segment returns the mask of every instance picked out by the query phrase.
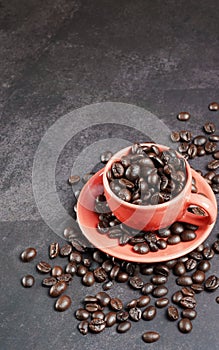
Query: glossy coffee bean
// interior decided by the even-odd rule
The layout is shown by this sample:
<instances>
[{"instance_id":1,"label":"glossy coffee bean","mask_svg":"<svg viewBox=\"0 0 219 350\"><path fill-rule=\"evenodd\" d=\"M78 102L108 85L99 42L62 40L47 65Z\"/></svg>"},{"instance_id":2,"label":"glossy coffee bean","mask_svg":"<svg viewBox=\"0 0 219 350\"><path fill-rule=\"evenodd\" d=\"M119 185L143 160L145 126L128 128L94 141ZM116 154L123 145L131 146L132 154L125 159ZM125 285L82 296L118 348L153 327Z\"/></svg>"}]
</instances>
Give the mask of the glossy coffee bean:
<instances>
[{"instance_id":1,"label":"glossy coffee bean","mask_svg":"<svg viewBox=\"0 0 219 350\"><path fill-rule=\"evenodd\" d=\"M178 310L175 306L171 305L169 307L168 305L167 312L168 319L170 319L172 321L178 320L179 316Z\"/></svg>"},{"instance_id":2,"label":"glossy coffee bean","mask_svg":"<svg viewBox=\"0 0 219 350\"><path fill-rule=\"evenodd\" d=\"M118 311L116 317L117 317L117 321L119 322L123 322L127 320L129 317L129 313L127 311L121 310L122 311Z\"/></svg>"},{"instance_id":3,"label":"glossy coffee bean","mask_svg":"<svg viewBox=\"0 0 219 350\"><path fill-rule=\"evenodd\" d=\"M180 133L176 131L173 131L170 136L170 137L173 142L178 142L180 139Z\"/></svg>"},{"instance_id":4,"label":"glossy coffee bean","mask_svg":"<svg viewBox=\"0 0 219 350\"><path fill-rule=\"evenodd\" d=\"M111 159L112 155L113 155L111 151L106 151L102 153L100 157L100 161L105 164L106 163Z\"/></svg>"},{"instance_id":5,"label":"glossy coffee bean","mask_svg":"<svg viewBox=\"0 0 219 350\"><path fill-rule=\"evenodd\" d=\"M80 252L77 252L75 251L71 253L69 257L69 261L71 262L75 262L76 264L80 264L82 261L82 256Z\"/></svg>"},{"instance_id":6,"label":"glossy coffee bean","mask_svg":"<svg viewBox=\"0 0 219 350\"><path fill-rule=\"evenodd\" d=\"M123 306L123 305L122 301L118 298L112 298L110 301L110 307L114 310L118 311L122 310Z\"/></svg>"},{"instance_id":7,"label":"glossy coffee bean","mask_svg":"<svg viewBox=\"0 0 219 350\"><path fill-rule=\"evenodd\" d=\"M210 122L206 122L203 127L204 131L209 134L211 134L215 132L216 131L216 127L214 123Z\"/></svg>"},{"instance_id":8,"label":"glossy coffee bean","mask_svg":"<svg viewBox=\"0 0 219 350\"><path fill-rule=\"evenodd\" d=\"M170 245L174 245L180 243L181 241L180 235L170 235L167 239L167 243Z\"/></svg>"},{"instance_id":9,"label":"glossy coffee bean","mask_svg":"<svg viewBox=\"0 0 219 350\"><path fill-rule=\"evenodd\" d=\"M151 278L151 282L156 285L161 285L166 283L167 282L167 278L165 276L159 275L155 275Z\"/></svg>"},{"instance_id":10,"label":"glossy coffee bean","mask_svg":"<svg viewBox=\"0 0 219 350\"><path fill-rule=\"evenodd\" d=\"M149 283L145 283L143 286L141 290L142 294L145 295L151 294L154 288L154 285L152 283L148 282Z\"/></svg>"},{"instance_id":11,"label":"glossy coffee bean","mask_svg":"<svg viewBox=\"0 0 219 350\"><path fill-rule=\"evenodd\" d=\"M149 306L143 311L142 316L143 319L146 320L150 321L151 320L155 318L157 312L155 307L151 305L152 306Z\"/></svg>"},{"instance_id":12,"label":"glossy coffee bean","mask_svg":"<svg viewBox=\"0 0 219 350\"><path fill-rule=\"evenodd\" d=\"M34 277L31 275L27 275L22 278L21 282L23 286L23 287L28 288L32 287L34 285L35 281Z\"/></svg>"},{"instance_id":13,"label":"glossy coffee bean","mask_svg":"<svg viewBox=\"0 0 219 350\"><path fill-rule=\"evenodd\" d=\"M82 335L86 335L88 333L89 327L89 322L85 320L83 321L81 321L78 326L78 328L80 332Z\"/></svg>"},{"instance_id":14,"label":"glossy coffee bean","mask_svg":"<svg viewBox=\"0 0 219 350\"><path fill-rule=\"evenodd\" d=\"M189 296L193 297L195 293L194 292L190 287L183 287L181 290L181 291L183 294L183 296Z\"/></svg>"},{"instance_id":15,"label":"glossy coffee bean","mask_svg":"<svg viewBox=\"0 0 219 350\"><path fill-rule=\"evenodd\" d=\"M167 298L161 298L157 299L155 303L156 307L161 308L166 307L168 305L169 301L169 299Z\"/></svg>"},{"instance_id":16,"label":"glossy coffee bean","mask_svg":"<svg viewBox=\"0 0 219 350\"><path fill-rule=\"evenodd\" d=\"M108 293L104 292L99 292L96 294L96 298L100 305L104 307L108 305L109 305L109 304L111 300L111 298Z\"/></svg>"},{"instance_id":17,"label":"glossy coffee bean","mask_svg":"<svg viewBox=\"0 0 219 350\"><path fill-rule=\"evenodd\" d=\"M190 131L186 130L183 130L179 132L180 138L181 140L186 142L190 142L192 138L192 133Z\"/></svg>"},{"instance_id":18,"label":"glossy coffee bean","mask_svg":"<svg viewBox=\"0 0 219 350\"><path fill-rule=\"evenodd\" d=\"M200 284L204 282L205 278L205 273L202 271L200 270L195 271L192 275L192 278L193 282L199 284L200 282Z\"/></svg>"},{"instance_id":19,"label":"glossy coffee bean","mask_svg":"<svg viewBox=\"0 0 219 350\"><path fill-rule=\"evenodd\" d=\"M26 248L21 254L21 256L20 256L22 261L25 262L29 262L31 261L36 257L37 253L36 249L32 247L28 247L30 248Z\"/></svg>"},{"instance_id":20,"label":"glossy coffee bean","mask_svg":"<svg viewBox=\"0 0 219 350\"><path fill-rule=\"evenodd\" d=\"M93 273L96 281L98 282L102 282L106 281L107 277L108 277L106 271L102 268L104 267L99 267L95 269L94 269Z\"/></svg>"},{"instance_id":21,"label":"glossy coffee bean","mask_svg":"<svg viewBox=\"0 0 219 350\"><path fill-rule=\"evenodd\" d=\"M194 145L199 146L203 146L207 141L207 137L203 135L199 135L197 136L193 139L193 141Z\"/></svg>"},{"instance_id":22,"label":"glossy coffee bean","mask_svg":"<svg viewBox=\"0 0 219 350\"><path fill-rule=\"evenodd\" d=\"M194 297L190 296L182 296L184 297L180 300L179 304L184 308L187 308L192 309L196 307L196 301Z\"/></svg>"},{"instance_id":23,"label":"glossy coffee bean","mask_svg":"<svg viewBox=\"0 0 219 350\"><path fill-rule=\"evenodd\" d=\"M142 275L151 275L153 274L153 270L154 270L153 266L151 265L148 266L148 264L144 265L145 264L141 265L140 270Z\"/></svg>"},{"instance_id":24,"label":"glossy coffee bean","mask_svg":"<svg viewBox=\"0 0 219 350\"><path fill-rule=\"evenodd\" d=\"M149 245L145 242L143 243L138 243L133 246L133 249L136 253L141 254L147 254L150 250L150 249Z\"/></svg>"},{"instance_id":25,"label":"glossy coffee bean","mask_svg":"<svg viewBox=\"0 0 219 350\"><path fill-rule=\"evenodd\" d=\"M75 262L72 262L68 263L65 269L65 272L71 274L73 276L76 272L77 270L77 266Z\"/></svg>"},{"instance_id":26,"label":"glossy coffee bean","mask_svg":"<svg viewBox=\"0 0 219 350\"><path fill-rule=\"evenodd\" d=\"M50 272L52 268L51 269L51 265L46 262L42 261L38 263L37 266L36 265L38 271L42 273L46 273Z\"/></svg>"},{"instance_id":27,"label":"glossy coffee bean","mask_svg":"<svg viewBox=\"0 0 219 350\"><path fill-rule=\"evenodd\" d=\"M159 298L164 296L168 293L168 289L165 286L161 285L153 289L152 295L156 298Z\"/></svg>"},{"instance_id":28,"label":"glossy coffee bean","mask_svg":"<svg viewBox=\"0 0 219 350\"><path fill-rule=\"evenodd\" d=\"M189 276L183 275L185 276L181 276L176 279L176 283L179 285L184 286L188 286L192 285L193 282L191 277Z\"/></svg>"},{"instance_id":29,"label":"glossy coffee bean","mask_svg":"<svg viewBox=\"0 0 219 350\"><path fill-rule=\"evenodd\" d=\"M217 148L217 144L213 142L209 141L207 141L205 145L205 149L206 153L211 153L215 152Z\"/></svg>"},{"instance_id":30,"label":"glossy coffee bean","mask_svg":"<svg viewBox=\"0 0 219 350\"><path fill-rule=\"evenodd\" d=\"M80 176L76 175L73 175L69 177L68 182L70 185L74 185L78 183L80 180Z\"/></svg>"},{"instance_id":31,"label":"glossy coffee bean","mask_svg":"<svg viewBox=\"0 0 219 350\"><path fill-rule=\"evenodd\" d=\"M138 306L140 308L147 306L150 302L151 298L150 297L146 295L147 296L142 296L137 299L136 301L136 305L132 307L134 307Z\"/></svg>"},{"instance_id":32,"label":"glossy coffee bean","mask_svg":"<svg viewBox=\"0 0 219 350\"><path fill-rule=\"evenodd\" d=\"M104 320L97 318L92 319L89 323L89 330L94 333L98 333L102 332L105 328L106 326L106 322Z\"/></svg>"},{"instance_id":33,"label":"glossy coffee bean","mask_svg":"<svg viewBox=\"0 0 219 350\"><path fill-rule=\"evenodd\" d=\"M54 297L58 297L60 295L67 289L67 285L66 282L58 281L60 282L58 282L54 285L51 287L49 292L50 296Z\"/></svg>"},{"instance_id":34,"label":"glossy coffee bean","mask_svg":"<svg viewBox=\"0 0 219 350\"><path fill-rule=\"evenodd\" d=\"M196 233L194 231L190 230L186 229L188 230L184 230L181 235L181 237L180 235L182 241L185 242L194 240L196 237Z\"/></svg>"},{"instance_id":35,"label":"glossy coffee bean","mask_svg":"<svg viewBox=\"0 0 219 350\"><path fill-rule=\"evenodd\" d=\"M54 277L46 277L48 278L44 278L42 282L42 285L48 287L50 287L56 284L57 283L57 279Z\"/></svg>"},{"instance_id":36,"label":"glossy coffee bean","mask_svg":"<svg viewBox=\"0 0 219 350\"><path fill-rule=\"evenodd\" d=\"M56 242L54 242L50 244L49 249L49 257L52 259L57 257L59 253L59 244Z\"/></svg>"},{"instance_id":37,"label":"glossy coffee bean","mask_svg":"<svg viewBox=\"0 0 219 350\"><path fill-rule=\"evenodd\" d=\"M185 267L187 271L190 271L196 268L197 266L197 261L195 259L189 258L185 263Z\"/></svg>"},{"instance_id":38,"label":"glossy coffee bean","mask_svg":"<svg viewBox=\"0 0 219 350\"><path fill-rule=\"evenodd\" d=\"M186 273L186 269L184 263L182 262L177 262L174 267L173 270L174 274L178 276L181 276L185 274Z\"/></svg>"},{"instance_id":39,"label":"glossy coffee bean","mask_svg":"<svg viewBox=\"0 0 219 350\"><path fill-rule=\"evenodd\" d=\"M114 284L114 282L112 281L105 281L107 282L103 283L102 287L104 291L107 291L113 288Z\"/></svg>"},{"instance_id":40,"label":"glossy coffee bean","mask_svg":"<svg viewBox=\"0 0 219 350\"><path fill-rule=\"evenodd\" d=\"M210 247L205 247L202 253L204 258L204 259L209 260L213 258L214 254L215 254L213 249Z\"/></svg>"},{"instance_id":41,"label":"glossy coffee bean","mask_svg":"<svg viewBox=\"0 0 219 350\"><path fill-rule=\"evenodd\" d=\"M212 248L217 255L219 252L219 240L217 240L213 243Z\"/></svg>"},{"instance_id":42,"label":"glossy coffee bean","mask_svg":"<svg viewBox=\"0 0 219 350\"><path fill-rule=\"evenodd\" d=\"M214 159L219 160L219 151L215 151L213 154Z\"/></svg>"},{"instance_id":43,"label":"glossy coffee bean","mask_svg":"<svg viewBox=\"0 0 219 350\"><path fill-rule=\"evenodd\" d=\"M179 327L180 332L184 333L188 333L191 332L192 328L193 328L190 319L186 318L182 318L179 322L178 325L178 329Z\"/></svg>"},{"instance_id":44,"label":"glossy coffee bean","mask_svg":"<svg viewBox=\"0 0 219 350\"><path fill-rule=\"evenodd\" d=\"M82 277L83 276L87 273L88 269L87 267L81 264L79 265L78 265L76 273L78 277L79 276Z\"/></svg>"},{"instance_id":45,"label":"glossy coffee bean","mask_svg":"<svg viewBox=\"0 0 219 350\"><path fill-rule=\"evenodd\" d=\"M80 308L76 311L75 316L76 318L81 321L83 320L87 320L89 318L90 314L88 311L82 308Z\"/></svg>"},{"instance_id":46,"label":"glossy coffee bean","mask_svg":"<svg viewBox=\"0 0 219 350\"><path fill-rule=\"evenodd\" d=\"M210 111L218 111L219 109L219 104L216 102L211 102L208 107Z\"/></svg>"},{"instance_id":47,"label":"glossy coffee bean","mask_svg":"<svg viewBox=\"0 0 219 350\"><path fill-rule=\"evenodd\" d=\"M129 315L130 319L137 322L138 321L141 319L142 311L141 312L140 308L134 307L135 308L130 308L129 311Z\"/></svg>"},{"instance_id":48,"label":"glossy coffee bean","mask_svg":"<svg viewBox=\"0 0 219 350\"><path fill-rule=\"evenodd\" d=\"M204 290L204 286L201 284L194 283L191 285L191 288L196 294L200 293Z\"/></svg>"},{"instance_id":49,"label":"glossy coffee bean","mask_svg":"<svg viewBox=\"0 0 219 350\"><path fill-rule=\"evenodd\" d=\"M147 343L153 343L159 340L160 338L160 334L158 332L152 331L147 331L149 332L145 332L142 336L143 341Z\"/></svg>"},{"instance_id":50,"label":"glossy coffee bean","mask_svg":"<svg viewBox=\"0 0 219 350\"><path fill-rule=\"evenodd\" d=\"M215 160L210 161L207 166L208 169L211 170L216 170L219 166L219 160L217 159L213 159Z\"/></svg>"},{"instance_id":51,"label":"glossy coffee bean","mask_svg":"<svg viewBox=\"0 0 219 350\"><path fill-rule=\"evenodd\" d=\"M59 252L60 256L64 256L62 257L69 256L71 254L72 250L72 246L70 244L66 244L60 248Z\"/></svg>"},{"instance_id":52,"label":"glossy coffee bean","mask_svg":"<svg viewBox=\"0 0 219 350\"><path fill-rule=\"evenodd\" d=\"M55 308L56 310L61 312L65 311L70 307L72 302L70 297L66 295L61 295L63 296L60 296L57 300L55 304Z\"/></svg>"},{"instance_id":53,"label":"glossy coffee bean","mask_svg":"<svg viewBox=\"0 0 219 350\"><path fill-rule=\"evenodd\" d=\"M111 312L109 312L106 314L104 319L106 323L106 327L110 327L114 325L116 323L117 319L117 313L115 312L109 311Z\"/></svg>"},{"instance_id":54,"label":"glossy coffee bean","mask_svg":"<svg viewBox=\"0 0 219 350\"><path fill-rule=\"evenodd\" d=\"M219 280L217 276L215 275L210 275L206 280L204 284L205 289L210 292L212 292L216 290L219 286Z\"/></svg>"},{"instance_id":55,"label":"glossy coffee bean","mask_svg":"<svg viewBox=\"0 0 219 350\"><path fill-rule=\"evenodd\" d=\"M82 283L87 286L92 286L95 282L95 280L93 272L89 271L83 276L82 281Z\"/></svg>"},{"instance_id":56,"label":"glossy coffee bean","mask_svg":"<svg viewBox=\"0 0 219 350\"><path fill-rule=\"evenodd\" d=\"M182 316L183 318L187 318L191 320L195 319L197 315L197 314L196 310L192 309L184 309L182 312Z\"/></svg>"},{"instance_id":57,"label":"glossy coffee bean","mask_svg":"<svg viewBox=\"0 0 219 350\"><path fill-rule=\"evenodd\" d=\"M189 120L191 116L190 113L186 112L181 112L177 115L177 119L180 121L188 121Z\"/></svg>"},{"instance_id":58,"label":"glossy coffee bean","mask_svg":"<svg viewBox=\"0 0 219 350\"><path fill-rule=\"evenodd\" d=\"M131 327L131 323L129 321L125 321L120 323L119 323L116 329L118 333L124 333L128 331Z\"/></svg>"},{"instance_id":59,"label":"glossy coffee bean","mask_svg":"<svg viewBox=\"0 0 219 350\"><path fill-rule=\"evenodd\" d=\"M165 265L159 264L155 266L154 269L154 273L162 276L168 277L170 272L168 267Z\"/></svg>"},{"instance_id":60,"label":"glossy coffee bean","mask_svg":"<svg viewBox=\"0 0 219 350\"><path fill-rule=\"evenodd\" d=\"M134 276L130 278L129 282L132 287L132 288L137 289L141 289L143 287L144 283L142 279L138 276Z\"/></svg>"},{"instance_id":61,"label":"glossy coffee bean","mask_svg":"<svg viewBox=\"0 0 219 350\"><path fill-rule=\"evenodd\" d=\"M57 265L53 267L51 271L51 275L54 277L56 277L62 275L64 273L62 267Z\"/></svg>"},{"instance_id":62,"label":"glossy coffee bean","mask_svg":"<svg viewBox=\"0 0 219 350\"><path fill-rule=\"evenodd\" d=\"M175 292L172 296L172 301L177 304L179 304L180 301L183 297L183 295L181 291L179 291Z\"/></svg>"}]
</instances>

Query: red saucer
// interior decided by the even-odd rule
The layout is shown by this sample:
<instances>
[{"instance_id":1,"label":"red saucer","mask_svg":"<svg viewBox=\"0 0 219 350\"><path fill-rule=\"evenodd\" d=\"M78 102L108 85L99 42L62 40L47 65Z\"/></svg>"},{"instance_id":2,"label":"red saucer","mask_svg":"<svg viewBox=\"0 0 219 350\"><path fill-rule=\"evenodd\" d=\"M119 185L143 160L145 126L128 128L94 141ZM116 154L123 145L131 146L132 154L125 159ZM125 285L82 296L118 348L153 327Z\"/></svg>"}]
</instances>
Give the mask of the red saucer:
<instances>
[{"instance_id":1,"label":"red saucer","mask_svg":"<svg viewBox=\"0 0 219 350\"><path fill-rule=\"evenodd\" d=\"M217 215L215 215L215 220L213 224L200 226L196 232L197 236L193 241L187 242L181 242L175 245L168 245L166 249L155 252L150 252L144 255L138 254L132 250L132 246L128 244L124 246L118 245L118 240L109 238L107 235L100 234L97 230L98 216L94 211L94 207L95 199L99 194L103 193L103 183L102 178L104 169L101 169L86 183L82 190L78 199L77 208L77 215L78 223L84 236L97 248L106 253L117 258L129 261L141 263L152 263L165 261L177 258L189 253L199 246L209 235L213 228L216 221ZM216 208L217 208L217 204L215 196L209 185L207 183L199 174L192 169L192 175L195 179L198 193L205 195L213 202ZM217 213L217 209L214 211Z\"/></svg>"}]
</instances>

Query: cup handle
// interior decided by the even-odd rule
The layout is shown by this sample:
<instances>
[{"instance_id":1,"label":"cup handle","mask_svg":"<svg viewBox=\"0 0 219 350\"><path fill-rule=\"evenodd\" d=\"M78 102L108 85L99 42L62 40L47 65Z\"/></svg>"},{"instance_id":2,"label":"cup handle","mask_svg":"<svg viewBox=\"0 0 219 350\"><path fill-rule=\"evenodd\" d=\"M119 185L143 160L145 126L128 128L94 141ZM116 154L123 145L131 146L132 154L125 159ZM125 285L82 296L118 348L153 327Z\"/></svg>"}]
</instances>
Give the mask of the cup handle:
<instances>
[{"instance_id":1,"label":"cup handle","mask_svg":"<svg viewBox=\"0 0 219 350\"><path fill-rule=\"evenodd\" d=\"M206 197L204 195L191 193L187 201L186 206L186 210L184 214L180 219L180 221L189 223L200 226L203 225L209 225L213 223L216 219L217 211L217 209L213 203ZM194 205L199 207L205 211L207 215L204 216L200 215L201 216L192 213L187 210L189 206Z\"/></svg>"}]
</instances>

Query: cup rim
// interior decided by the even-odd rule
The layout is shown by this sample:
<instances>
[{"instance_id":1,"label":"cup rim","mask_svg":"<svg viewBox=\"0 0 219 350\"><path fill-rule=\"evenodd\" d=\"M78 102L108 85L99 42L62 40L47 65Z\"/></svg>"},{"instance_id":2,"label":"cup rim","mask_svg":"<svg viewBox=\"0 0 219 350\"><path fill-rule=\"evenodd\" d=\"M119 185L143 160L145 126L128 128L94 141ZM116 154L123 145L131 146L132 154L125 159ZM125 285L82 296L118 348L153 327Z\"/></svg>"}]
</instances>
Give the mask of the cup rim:
<instances>
[{"instance_id":1,"label":"cup rim","mask_svg":"<svg viewBox=\"0 0 219 350\"><path fill-rule=\"evenodd\" d=\"M129 146L122 149L115 153L112 157L107 163L104 169L103 176L103 181L104 191L107 190L111 197L125 206L134 210L140 209L143 210L156 209L168 207L169 205L174 203L174 202L179 200L179 196L182 196L183 194L188 192L192 179L191 170L190 166L186 159L180 154L176 151L175 151L179 157L184 159L186 167L187 179L184 187L182 191L178 193L175 197L168 201L163 203L152 205L154 204L142 205L138 205L131 203L125 201L118 197L111 189L109 185L109 182L106 174L109 169L114 161L120 161L122 156L127 154L129 150L130 150L132 146ZM159 148L162 148L162 150L166 150L170 149L170 147L163 145L151 142L142 142L144 143L140 143L140 145L155 145ZM190 190L189 193L190 195Z\"/></svg>"}]
</instances>

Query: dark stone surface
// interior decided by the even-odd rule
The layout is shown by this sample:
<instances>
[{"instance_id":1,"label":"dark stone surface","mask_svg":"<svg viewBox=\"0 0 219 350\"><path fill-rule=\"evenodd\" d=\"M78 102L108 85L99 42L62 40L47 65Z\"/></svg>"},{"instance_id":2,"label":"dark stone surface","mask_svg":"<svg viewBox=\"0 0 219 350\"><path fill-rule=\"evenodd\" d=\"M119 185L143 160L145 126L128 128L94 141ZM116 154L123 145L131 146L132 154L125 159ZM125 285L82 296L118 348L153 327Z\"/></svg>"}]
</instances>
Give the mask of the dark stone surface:
<instances>
[{"instance_id":1,"label":"dark stone surface","mask_svg":"<svg viewBox=\"0 0 219 350\"><path fill-rule=\"evenodd\" d=\"M118 349L130 347L137 349L146 348L140 336L147 330L159 331L162 335L158 343L149 346L155 349L203 350L209 347L213 350L218 348L218 331L219 313L215 298L218 293L198 295L198 315L193 324L193 331L188 335L180 334L175 323L166 322L163 310L159 310L156 318L150 323L143 321L132 325L132 329L125 335L116 334L115 328L106 330L102 334L81 336L76 328L77 323L73 314L84 296L101 290L101 286L96 284L89 289L81 286L79 278L75 277L68 291L73 300L72 309L60 314L53 309L54 300L48 297L46 288L41 287L41 277L35 270L36 261L47 258L48 244L57 240L64 243L42 220L34 200L32 186L32 171L34 156L41 139L47 130L66 113L93 103L109 101L128 103L142 107L156 115L171 130L188 127L199 133L206 118L214 121L219 129L219 113L208 112L207 105L219 97L219 63L218 59L219 29L218 1L208 1L150 1L78 0L30 1L1 0L0 5L0 105L1 141L0 216L1 252L0 256L1 272L1 313L0 348L4 350L33 349L40 350L56 348L67 350L80 348L87 349L89 345L94 349ZM59 155L56 168L56 184L61 203L68 212L72 214L72 192L66 183L74 161L86 147L101 139L122 138L130 142L144 138L144 130L136 131L124 117L124 125L100 123L78 133L67 143ZM38 249L38 256L32 263L24 264L19 259L20 252L29 245ZM125 302L136 296L136 291L130 290L127 285L119 285L109 294L122 298ZM22 276L30 273L37 277L35 285L31 290L22 288L20 281ZM175 115L182 110L188 110L192 116L189 122L185 124L178 122ZM206 159L191 162L196 168L204 169ZM212 273L218 274L218 255L213 262ZM208 240L212 241L218 234L218 222ZM176 289L173 277L168 283L169 288ZM60 257L59 263L66 264Z\"/></svg>"}]
</instances>

